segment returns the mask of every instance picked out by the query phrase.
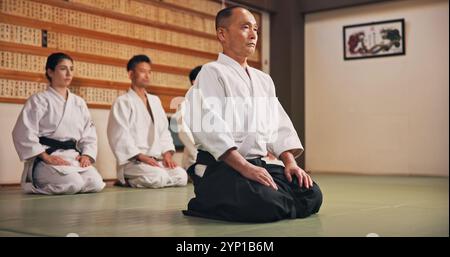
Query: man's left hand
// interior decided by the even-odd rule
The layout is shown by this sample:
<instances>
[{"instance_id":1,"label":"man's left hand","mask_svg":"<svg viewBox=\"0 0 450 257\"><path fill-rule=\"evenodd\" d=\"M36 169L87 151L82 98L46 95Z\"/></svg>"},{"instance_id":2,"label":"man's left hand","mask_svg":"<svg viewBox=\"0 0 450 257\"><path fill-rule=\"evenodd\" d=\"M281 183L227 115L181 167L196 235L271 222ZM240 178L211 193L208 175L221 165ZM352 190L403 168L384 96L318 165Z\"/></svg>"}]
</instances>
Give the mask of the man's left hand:
<instances>
[{"instance_id":1,"label":"man's left hand","mask_svg":"<svg viewBox=\"0 0 450 257\"><path fill-rule=\"evenodd\" d=\"M286 165L285 168L285 175L289 182L292 182L292 176L294 175L298 178L298 182L300 187L304 186L307 188L309 188L313 186L313 182L310 176L301 168L295 163L291 163L293 164Z\"/></svg>"}]
</instances>

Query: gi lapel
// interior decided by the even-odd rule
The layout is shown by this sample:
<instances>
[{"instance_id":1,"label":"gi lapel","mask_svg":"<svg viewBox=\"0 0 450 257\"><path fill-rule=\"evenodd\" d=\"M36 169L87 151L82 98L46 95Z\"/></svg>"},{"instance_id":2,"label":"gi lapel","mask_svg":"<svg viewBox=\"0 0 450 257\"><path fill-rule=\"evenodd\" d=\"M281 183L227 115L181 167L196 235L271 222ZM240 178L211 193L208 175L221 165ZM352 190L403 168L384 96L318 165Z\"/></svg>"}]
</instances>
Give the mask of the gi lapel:
<instances>
[{"instance_id":1,"label":"gi lapel","mask_svg":"<svg viewBox=\"0 0 450 257\"><path fill-rule=\"evenodd\" d=\"M149 105L150 109L149 111L151 116L153 120L153 125L149 130L149 137L152 143L152 148L157 144L159 144L159 134L157 129L158 128L156 127L161 125L158 119L159 117L157 110L158 107L155 102L152 98L150 94L147 94L147 101Z\"/></svg>"},{"instance_id":2,"label":"gi lapel","mask_svg":"<svg viewBox=\"0 0 450 257\"><path fill-rule=\"evenodd\" d=\"M225 64L230 67L239 74L239 76L244 82L247 86L248 87L252 86L250 85L251 83L249 75L248 75L243 67L234 60L231 58L225 55L226 54L219 53L218 63L219 62Z\"/></svg>"},{"instance_id":3,"label":"gi lapel","mask_svg":"<svg viewBox=\"0 0 450 257\"><path fill-rule=\"evenodd\" d=\"M74 108L74 95L70 93L70 92L67 88L67 91L68 95L67 100L64 100L62 96L57 93L54 89L50 88L49 90L53 90L52 94L57 94L53 96L56 97L61 98L57 100L65 101L64 105L64 109L59 122L58 125L53 133L50 137L52 138L59 139L66 138L67 140L67 135L70 134L74 134L66 130L68 129L72 129L75 127L73 126L65 126L65 124L69 124L74 122L74 118L76 122L76 118L72 115Z\"/></svg>"}]
</instances>

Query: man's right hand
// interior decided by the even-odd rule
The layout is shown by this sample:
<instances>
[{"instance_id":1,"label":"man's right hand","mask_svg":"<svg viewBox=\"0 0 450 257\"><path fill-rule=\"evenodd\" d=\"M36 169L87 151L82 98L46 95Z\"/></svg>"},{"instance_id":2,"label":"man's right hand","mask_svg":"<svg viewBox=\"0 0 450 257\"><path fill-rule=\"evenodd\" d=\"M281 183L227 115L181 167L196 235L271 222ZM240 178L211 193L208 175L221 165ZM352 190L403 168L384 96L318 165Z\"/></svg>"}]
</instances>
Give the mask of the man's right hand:
<instances>
[{"instance_id":1,"label":"man's right hand","mask_svg":"<svg viewBox=\"0 0 450 257\"><path fill-rule=\"evenodd\" d=\"M137 160L142 162L151 166L160 167L161 167L157 160L152 157L144 155L145 154L139 154L136 158Z\"/></svg>"},{"instance_id":2,"label":"man's right hand","mask_svg":"<svg viewBox=\"0 0 450 257\"><path fill-rule=\"evenodd\" d=\"M243 176L249 179L257 182L261 184L272 188L278 191L278 188L272 177L267 170L261 167L256 166L250 163L235 149L231 148L218 159L222 160L231 167L237 171Z\"/></svg>"},{"instance_id":3,"label":"man's right hand","mask_svg":"<svg viewBox=\"0 0 450 257\"><path fill-rule=\"evenodd\" d=\"M57 166L70 165L70 163L58 156L54 156L50 155L45 152L44 152L39 155L39 157L47 164Z\"/></svg>"},{"instance_id":4,"label":"man's right hand","mask_svg":"<svg viewBox=\"0 0 450 257\"><path fill-rule=\"evenodd\" d=\"M248 167L243 169L239 171L241 175L249 179L260 183L266 186L272 187L273 189L278 190L278 188L272 177L267 170L261 167L256 166L250 163L248 163Z\"/></svg>"}]
</instances>

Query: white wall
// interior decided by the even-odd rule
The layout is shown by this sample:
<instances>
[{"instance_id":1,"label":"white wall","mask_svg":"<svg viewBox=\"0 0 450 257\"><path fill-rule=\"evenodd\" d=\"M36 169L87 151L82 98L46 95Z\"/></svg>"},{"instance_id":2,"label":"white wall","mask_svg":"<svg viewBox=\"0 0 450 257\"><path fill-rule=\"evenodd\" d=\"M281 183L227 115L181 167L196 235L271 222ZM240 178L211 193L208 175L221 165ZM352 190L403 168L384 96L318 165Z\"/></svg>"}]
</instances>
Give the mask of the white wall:
<instances>
[{"instance_id":1,"label":"white wall","mask_svg":"<svg viewBox=\"0 0 450 257\"><path fill-rule=\"evenodd\" d=\"M448 176L449 172L449 38L449 7L448 0L410 0L375 4L306 15L305 36L305 65L306 83L305 87L306 153L306 170L318 172L341 172L375 174L431 175ZM377 58L348 61L343 61L342 27L346 25L393 19L404 18L406 31L406 56Z\"/></svg>"},{"instance_id":2,"label":"white wall","mask_svg":"<svg viewBox=\"0 0 450 257\"><path fill-rule=\"evenodd\" d=\"M23 169L23 165L21 164L14 147L12 139L12 131L16 120L23 105L12 104L8 104L0 103L0 147L0 184L20 183L21 174Z\"/></svg>"}]
</instances>

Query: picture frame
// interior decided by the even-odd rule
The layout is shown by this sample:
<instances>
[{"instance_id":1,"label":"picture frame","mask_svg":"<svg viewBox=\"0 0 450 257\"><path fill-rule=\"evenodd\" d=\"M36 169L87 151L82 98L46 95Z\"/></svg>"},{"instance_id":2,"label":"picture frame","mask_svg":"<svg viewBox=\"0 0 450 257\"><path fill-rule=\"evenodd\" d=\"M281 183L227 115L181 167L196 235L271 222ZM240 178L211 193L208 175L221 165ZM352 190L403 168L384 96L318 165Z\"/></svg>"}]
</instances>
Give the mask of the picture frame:
<instances>
[{"instance_id":1,"label":"picture frame","mask_svg":"<svg viewBox=\"0 0 450 257\"><path fill-rule=\"evenodd\" d=\"M367 23L350 25L343 26L343 36L344 60L349 60L369 58L404 55L406 54L405 41L405 19L393 19L395 20L390 20Z\"/></svg>"}]
</instances>

